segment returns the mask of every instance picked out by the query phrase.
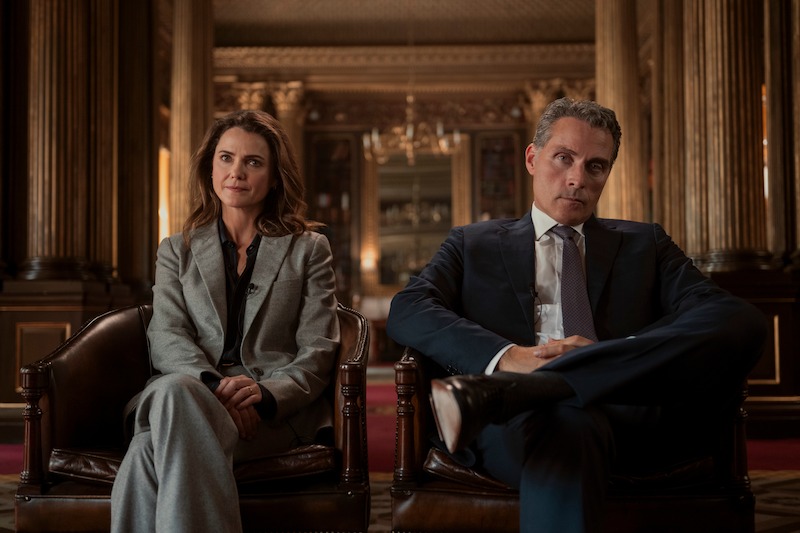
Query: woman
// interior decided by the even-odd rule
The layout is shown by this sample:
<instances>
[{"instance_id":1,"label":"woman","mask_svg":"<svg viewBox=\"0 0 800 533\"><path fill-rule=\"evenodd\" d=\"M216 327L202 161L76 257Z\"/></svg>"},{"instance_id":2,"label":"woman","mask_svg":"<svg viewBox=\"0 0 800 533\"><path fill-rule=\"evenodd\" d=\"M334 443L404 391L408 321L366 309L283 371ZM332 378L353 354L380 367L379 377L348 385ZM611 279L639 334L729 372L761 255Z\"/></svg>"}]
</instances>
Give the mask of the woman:
<instances>
[{"instance_id":1,"label":"woman","mask_svg":"<svg viewBox=\"0 0 800 533\"><path fill-rule=\"evenodd\" d=\"M324 236L311 232L319 225L304 219L303 184L285 132L272 116L258 111L237 111L213 124L192 160L191 179L196 205L181 233L164 240L158 248L152 318L148 330L150 355L157 374L134 401L133 436L112 490L112 531L238 531L242 529L232 463L314 441L332 422L332 408L322 394L331 377L339 337L330 246Z\"/></svg>"}]
</instances>

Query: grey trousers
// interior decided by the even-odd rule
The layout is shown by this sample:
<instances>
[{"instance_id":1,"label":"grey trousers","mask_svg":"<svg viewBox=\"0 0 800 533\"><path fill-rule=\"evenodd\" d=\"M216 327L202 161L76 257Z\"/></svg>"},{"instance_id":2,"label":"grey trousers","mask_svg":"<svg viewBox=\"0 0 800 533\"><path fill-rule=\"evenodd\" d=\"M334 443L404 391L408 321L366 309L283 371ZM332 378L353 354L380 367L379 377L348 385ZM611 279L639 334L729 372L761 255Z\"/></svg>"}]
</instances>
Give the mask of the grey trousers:
<instances>
[{"instance_id":1,"label":"grey trousers","mask_svg":"<svg viewBox=\"0 0 800 533\"><path fill-rule=\"evenodd\" d=\"M168 374L153 380L140 395L135 412L134 434L114 484L111 497L111 532L238 532L242 530L237 488L232 467L240 440L236 426L221 403L203 383L191 377L178 374ZM256 442L248 442L246 448L260 449ZM259 436L268 432L265 424L260 425Z\"/></svg>"}]
</instances>

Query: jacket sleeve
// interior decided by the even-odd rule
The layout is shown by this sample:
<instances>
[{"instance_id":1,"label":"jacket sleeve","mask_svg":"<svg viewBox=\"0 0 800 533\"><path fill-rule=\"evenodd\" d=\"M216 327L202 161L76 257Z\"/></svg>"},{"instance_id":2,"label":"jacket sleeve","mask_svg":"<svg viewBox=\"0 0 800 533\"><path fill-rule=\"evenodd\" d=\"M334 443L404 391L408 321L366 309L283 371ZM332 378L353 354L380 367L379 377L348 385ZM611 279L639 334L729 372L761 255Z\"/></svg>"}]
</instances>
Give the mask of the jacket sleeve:
<instances>
[{"instance_id":1,"label":"jacket sleeve","mask_svg":"<svg viewBox=\"0 0 800 533\"><path fill-rule=\"evenodd\" d=\"M451 374L481 373L500 349L511 342L507 339L464 317L462 294L467 258L465 254L464 229L458 227L453 229L437 253L419 275L411 279L405 288L393 298L387 323L387 332L397 343L414 348L434 360Z\"/></svg>"},{"instance_id":2,"label":"jacket sleeve","mask_svg":"<svg viewBox=\"0 0 800 533\"><path fill-rule=\"evenodd\" d=\"M288 269L302 278L298 284L279 278L272 291L277 291L270 300L274 304L265 306L267 330L256 336L257 344L253 348L254 364L261 364L266 373L258 380L276 399L276 419L280 420L292 415L321 396L331 379L340 338L335 291L335 275L332 268L332 256L328 240L320 234L310 233L303 236L310 246L300 246L287 261L298 266ZM284 336L275 332L276 328L295 328ZM271 338L285 338L281 346L275 346ZM277 317L275 313L286 316Z\"/></svg>"},{"instance_id":3,"label":"jacket sleeve","mask_svg":"<svg viewBox=\"0 0 800 533\"><path fill-rule=\"evenodd\" d=\"M197 327L188 308L183 284L187 281L181 279L181 264L184 246L180 235L162 240L157 252L155 283L153 290L153 315L148 328L148 339L153 367L161 373L183 373L200 379L205 371L219 376L214 367L213 361L197 343L199 335ZM209 321L211 316L216 316L208 303ZM220 336L224 337L224 333L220 331Z\"/></svg>"}]
</instances>

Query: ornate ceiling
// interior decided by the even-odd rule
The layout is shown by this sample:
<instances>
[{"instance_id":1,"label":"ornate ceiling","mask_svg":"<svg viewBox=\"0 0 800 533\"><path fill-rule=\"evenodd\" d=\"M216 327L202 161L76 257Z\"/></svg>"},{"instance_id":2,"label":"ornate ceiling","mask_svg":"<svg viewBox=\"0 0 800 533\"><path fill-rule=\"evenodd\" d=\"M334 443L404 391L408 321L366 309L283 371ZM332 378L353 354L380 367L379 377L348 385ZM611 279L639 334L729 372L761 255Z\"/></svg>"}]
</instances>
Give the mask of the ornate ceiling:
<instances>
[{"instance_id":1,"label":"ornate ceiling","mask_svg":"<svg viewBox=\"0 0 800 533\"><path fill-rule=\"evenodd\" d=\"M327 101L324 107L334 118L320 117L321 122L352 121L354 116L368 114L372 123L382 116L393 119L404 111L401 96L413 88L422 111L427 102L460 104L460 121L466 119L464 109L478 109L473 114L486 123L485 115L500 116L508 109L517 110L518 98L550 98L557 92L592 94L594 73L595 0L213 0L215 23L214 71L219 109L239 105L256 105L288 84L300 83L307 100ZM638 13L641 52L653 18L653 0L631 0ZM366 94L370 103L387 98L399 108L363 111Z\"/></svg>"},{"instance_id":2,"label":"ornate ceiling","mask_svg":"<svg viewBox=\"0 0 800 533\"><path fill-rule=\"evenodd\" d=\"M359 46L404 45L410 41L422 45L455 45L561 43L592 43L594 39L594 18L595 0L213 0L216 24L215 35L216 46L228 47L233 46Z\"/></svg>"}]
</instances>

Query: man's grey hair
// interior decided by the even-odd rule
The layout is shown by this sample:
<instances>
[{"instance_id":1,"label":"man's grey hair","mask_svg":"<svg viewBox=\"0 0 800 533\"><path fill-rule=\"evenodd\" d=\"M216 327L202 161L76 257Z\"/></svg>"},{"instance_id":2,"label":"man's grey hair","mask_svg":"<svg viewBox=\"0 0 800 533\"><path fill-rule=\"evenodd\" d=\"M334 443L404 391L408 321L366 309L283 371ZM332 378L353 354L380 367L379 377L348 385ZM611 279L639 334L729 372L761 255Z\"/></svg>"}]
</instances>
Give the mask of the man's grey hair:
<instances>
[{"instance_id":1,"label":"man's grey hair","mask_svg":"<svg viewBox=\"0 0 800 533\"><path fill-rule=\"evenodd\" d=\"M606 129L612 136L614 144L610 163L612 167L618 155L621 139L621 129L614 111L595 102L586 100L575 100L565 97L551 102L545 109L539 120L533 140L534 145L538 150L544 147L551 137L553 124L558 120L565 117L572 117L583 121L596 128Z\"/></svg>"}]
</instances>

